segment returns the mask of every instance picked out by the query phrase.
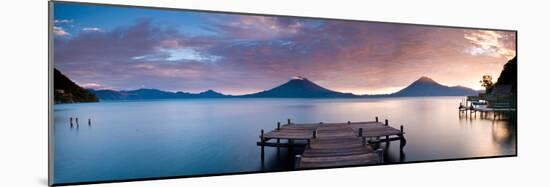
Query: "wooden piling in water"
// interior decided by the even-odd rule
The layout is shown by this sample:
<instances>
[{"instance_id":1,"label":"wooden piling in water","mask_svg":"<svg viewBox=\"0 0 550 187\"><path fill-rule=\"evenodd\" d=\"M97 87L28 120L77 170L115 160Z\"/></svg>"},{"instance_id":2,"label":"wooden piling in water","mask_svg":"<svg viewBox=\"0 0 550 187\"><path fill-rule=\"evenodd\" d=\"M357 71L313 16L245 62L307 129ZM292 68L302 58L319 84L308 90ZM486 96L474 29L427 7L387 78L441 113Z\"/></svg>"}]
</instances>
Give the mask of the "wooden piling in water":
<instances>
[{"instance_id":1,"label":"wooden piling in water","mask_svg":"<svg viewBox=\"0 0 550 187\"><path fill-rule=\"evenodd\" d=\"M404 156L403 155L403 149L405 145L404 132L404 128L402 124L400 127L400 132L402 133L398 136L400 136L400 157Z\"/></svg>"},{"instance_id":2,"label":"wooden piling in water","mask_svg":"<svg viewBox=\"0 0 550 187\"><path fill-rule=\"evenodd\" d=\"M379 158L379 162L380 164L384 163L384 150L382 148L378 148L376 151L377 154Z\"/></svg>"},{"instance_id":3,"label":"wooden piling in water","mask_svg":"<svg viewBox=\"0 0 550 187\"><path fill-rule=\"evenodd\" d=\"M293 154L294 150L294 140L292 139L288 139L288 154L291 155Z\"/></svg>"},{"instance_id":4,"label":"wooden piling in water","mask_svg":"<svg viewBox=\"0 0 550 187\"><path fill-rule=\"evenodd\" d=\"M376 122L379 122L378 116L376 116L375 119Z\"/></svg>"},{"instance_id":5,"label":"wooden piling in water","mask_svg":"<svg viewBox=\"0 0 550 187\"><path fill-rule=\"evenodd\" d=\"M294 161L294 168L299 168L299 167L301 160L301 155L296 155Z\"/></svg>"},{"instance_id":6,"label":"wooden piling in water","mask_svg":"<svg viewBox=\"0 0 550 187\"><path fill-rule=\"evenodd\" d=\"M313 130L313 137L314 139L317 138L317 130Z\"/></svg>"},{"instance_id":7,"label":"wooden piling in water","mask_svg":"<svg viewBox=\"0 0 550 187\"><path fill-rule=\"evenodd\" d=\"M389 126L389 122L388 119L385 119L385 126ZM390 143L389 142L389 136L384 137L386 138L386 144Z\"/></svg>"},{"instance_id":8,"label":"wooden piling in water","mask_svg":"<svg viewBox=\"0 0 550 187\"><path fill-rule=\"evenodd\" d=\"M280 124L282 123L278 122L277 123L277 130L280 130ZM281 143L280 142L280 138L277 138L276 141L277 144ZM277 147L277 150L279 154L280 148L281 147Z\"/></svg>"},{"instance_id":9,"label":"wooden piling in water","mask_svg":"<svg viewBox=\"0 0 550 187\"><path fill-rule=\"evenodd\" d=\"M88 121L88 125L91 126L91 119L89 117Z\"/></svg>"},{"instance_id":10,"label":"wooden piling in water","mask_svg":"<svg viewBox=\"0 0 550 187\"><path fill-rule=\"evenodd\" d=\"M264 142L265 144L264 135L264 131L265 130L261 129L261 133L260 137L262 145L261 143L261 159L263 165L264 159Z\"/></svg>"},{"instance_id":11,"label":"wooden piling in water","mask_svg":"<svg viewBox=\"0 0 550 187\"><path fill-rule=\"evenodd\" d=\"M363 128L359 128L358 131L358 137L360 137L362 141L362 145L365 146L366 144L366 137L363 137Z\"/></svg>"},{"instance_id":12,"label":"wooden piling in water","mask_svg":"<svg viewBox=\"0 0 550 187\"><path fill-rule=\"evenodd\" d=\"M287 120L287 124L291 125L289 124L291 124L291 119L289 117Z\"/></svg>"}]
</instances>

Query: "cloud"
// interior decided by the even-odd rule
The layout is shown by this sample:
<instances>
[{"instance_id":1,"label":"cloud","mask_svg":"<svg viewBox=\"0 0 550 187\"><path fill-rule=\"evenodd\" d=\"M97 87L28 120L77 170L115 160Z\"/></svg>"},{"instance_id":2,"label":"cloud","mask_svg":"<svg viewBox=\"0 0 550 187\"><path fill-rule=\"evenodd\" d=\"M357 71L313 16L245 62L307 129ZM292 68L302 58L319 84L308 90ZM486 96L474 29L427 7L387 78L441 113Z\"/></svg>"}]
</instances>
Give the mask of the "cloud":
<instances>
[{"instance_id":1,"label":"cloud","mask_svg":"<svg viewBox=\"0 0 550 187\"><path fill-rule=\"evenodd\" d=\"M82 28L82 31L87 32L102 32L104 31L100 28L96 27L86 27Z\"/></svg>"},{"instance_id":2,"label":"cloud","mask_svg":"<svg viewBox=\"0 0 550 187\"><path fill-rule=\"evenodd\" d=\"M71 34L66 31L61 27L54 26L53 28L53 32L55 36L67 36Z\"/></svg>"},{"instance_id":3,"label":"cloud","mask_svg":"<svg viewBox=\"0 0 550 187\"><path fill-rule=\"evenodd\" d=\"M292 18L282 17L258 16L249 16L227 15L222 16L215 16L211 18L212 24L206 27L205 29L229 36L239 39L253 40L256 39L269 39L285 37L295 34L301 31L305 26L304 20L300 20Z\"/></svg>"},{"instance_id":4,"label":"cloud","mask_svg":"<svg viewBox=\"0 0 550 187\"><path fill-rule=\"evenodd\" d=\"M54 24L66 24L73 23L73 20L63 19L58 19L60 20L56 19L54 20Z\"/></svg>"},{"instance_id":5,"label":"cloud","mask_svg":"<svg viewBox=\"0 0 550 187\"><path fill-rule=\"evenodd\" d=\"M93 89L97 90L102 89L109 89L109 88L97 83L79 83L79 85L80 85L84 88L89 89Z\"/></svg>"},{"instance_id":6,"label":"cloud","mask_svg":"<svg viewBox=\"0 0 550 187\"><path fill-rule=\"evenodd\" d=\"M515 55L515 36L513 32L506 32L492 31L483 30L479 31L468 31L464 34L464 38L470 42L473 46L465 50L472 55L484 55L496 57L504 57L511 60Z\"/></svg>"},{"instance_id":7,"label":"cloud","mask_svg":"<svg viewBox=\"0 0 550 187\"><path fill-rule=\"evenodd\" d=\"M184 36L172 28L162 28L154 26L150 20L143 20L127 27L119 27L109 31L97 32L83 32L69 39L54 42L54 62L56 67L79 82L87 83L92 82L96 84L115 89L124 89L139 88L135 85L145 85L150 87L175 91L174 87L183 88L199 84L185 84L186 79L199 79L208 72L209 65L205 66L201 64L215 61L218 57L207 54L201 50L211 44L208 38L196 38Z\"/></svg>"},{"instance_id":8,"label":"cloud","mask_svg":"<svg viewBox=\"0 0 550 187\"><path fill-rule=\"evenodd\" d=\"M67 40L55 42L54 57L55 66L79 82L87 83L91 82L115 89L132 89L146 87L177 91L201 91L212 89L232 94L259 91L273 87L286 81L291 77L301 75L326 87L340 91L352 91L356 93L388 92L405 86L423 75L429 76L440 82L450 85L460 84L472 87L478 84L478 78L484 74L498 75L504 61L502 56L510 55L510 52L502 49L513 50L515 37L508 32L498 33L487 33L461 29L364 22L326 21L280 17L242 16L229 15L212 17L201 26L216 34L186 36L180 31L185 25L162 26L156 25L150 20L141 20L132 25L99 32L83 32Z\"/></svg>"}]
</instances>

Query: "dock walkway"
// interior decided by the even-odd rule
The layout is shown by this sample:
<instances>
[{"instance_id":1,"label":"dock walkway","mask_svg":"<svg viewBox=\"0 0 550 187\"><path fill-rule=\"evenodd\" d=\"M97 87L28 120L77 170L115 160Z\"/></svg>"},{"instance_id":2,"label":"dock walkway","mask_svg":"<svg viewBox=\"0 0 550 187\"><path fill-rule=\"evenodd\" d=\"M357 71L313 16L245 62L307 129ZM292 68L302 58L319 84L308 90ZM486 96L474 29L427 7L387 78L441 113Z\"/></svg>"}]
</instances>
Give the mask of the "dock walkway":
<instances>
[{"instance_id":1,"label":"dock walkway","mask_svg":"<svg viewBox=\"0 0 550 187\"><path fill-rule=\"evenodd\" d=\"M261 146L261 151L262 163L264 158L264 146L275 147L282 147L305 146L304 152L300 155L296 155L295 168L314 168L333 167L357 165L369 165L383 163L383 154L384 150L380 149L374 150L374 145L384 142L388 143L391 141L400 141L400 155L406 142L402 125L400 130L390 127L387 120L383 123L379 122L377 117L376 121L364 122L330 123L302 124L296 124L292 123L288 119L288 123L282 126L278 123L277 128L264 134L261 130L260 141L257 145ZM294 140L306 140L308 144L295 144ZM287 139L286 143L281 143L280 139ZM270 142L270 140L276 140L276 142Z\"/></svg>"}]
</instances>

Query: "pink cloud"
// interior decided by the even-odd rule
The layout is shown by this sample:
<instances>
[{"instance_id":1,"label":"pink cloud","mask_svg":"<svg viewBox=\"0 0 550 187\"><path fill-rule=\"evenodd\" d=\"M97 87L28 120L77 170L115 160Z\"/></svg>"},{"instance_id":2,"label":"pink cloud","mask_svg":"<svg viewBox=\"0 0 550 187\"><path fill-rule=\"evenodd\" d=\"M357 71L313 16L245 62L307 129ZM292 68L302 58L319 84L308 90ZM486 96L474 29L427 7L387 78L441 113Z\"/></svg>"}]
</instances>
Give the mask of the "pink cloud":
<instances>
[{"instance_id":1,"label":"pink cloud","mask_svg":"<svg viewBox=\"0 0 550 187\"><path fill-rule=\"evenodd\" d=\"M78 85L80 85L84 88L89 89L108 89L108 87L106 87L100 84L96 83L85 83L81 84Z\"/></svg>"},{"instance_id":2,"label":"pink cloud","mask_svg":"<svg viewBox=\"0 0 550 187\"><path fill-rule=\"evenodd\" d=\"M53 31L54 35L59 36L67 36L71 34L66 31L61 27L54 26L53 29Z\"/></svg>"},{"instance_id":3,"label":"pink cloud","mask_svg":"<svg viewBox=\"0 0 550 187\"><path fill-rule=\"evenodd\" d=\"M511 60L515 55L515 38L514 33L510 32L505 32L482 30L475 31L468 31L464 33L464 38L470 42L473 46L465 50L472 55L484 55L496 57L504 57Z\"/></svg>"},{"instance_id":4,"label":"pink cloud","mask_svg":"<svg viewBox=\"0 0 550 187\"><path fill-rule=\"evenodd\" d=\"M187 36L170 27L158 27L148 21L138 22L134 25L116 28L110 31L91 33L84 32L73 38L55 43L55 65L77 81L97 83L119 89L132 89L139 85L145 85L151 88L179 91L203 91L207 89L214 89L231 94L268 89L286 81L292 76L301 75L333 90L360 94L392 92L406 86L421 76L426 75L446 85L462 85L474 88L479 88L479 78L484 74L497 76L506 60L498 50L491 51L496 45L510 50L515 49L515 36L509 36L510 32L496 33L483 33L466 38L464 32L470 30L377 23L363 23L339 21L309 22L305 20L298 21L287 18L276 19L269 17L262 18L255 16L248 18L238 16L223 23L213 22L210 28L223 29L218 35L198 36ZM464 52L468 48L486 46L489 51L499 55L473 55ZM492 38L497 38L499 42L492 43ZM291 32L282 28L294 28ZM221 57L213 61L210 57Z\"/></svg>"},{"instance_id":5,"label":"pink cloud","mask_svg":"<svg viewBox=\"0 0 550 187\"><path fill-rule=\"evenodd\" d=\"M224 33L235 37L245 39L260 39L264 40L290 36L299 33L304 27L304 23L296 19L288 18L275 17L265 16L230 16L228 21L228 17L223 17L223 19L215 20L214 21L216 24L210 28L218 32Z\"/></svg>"}]
</instances>

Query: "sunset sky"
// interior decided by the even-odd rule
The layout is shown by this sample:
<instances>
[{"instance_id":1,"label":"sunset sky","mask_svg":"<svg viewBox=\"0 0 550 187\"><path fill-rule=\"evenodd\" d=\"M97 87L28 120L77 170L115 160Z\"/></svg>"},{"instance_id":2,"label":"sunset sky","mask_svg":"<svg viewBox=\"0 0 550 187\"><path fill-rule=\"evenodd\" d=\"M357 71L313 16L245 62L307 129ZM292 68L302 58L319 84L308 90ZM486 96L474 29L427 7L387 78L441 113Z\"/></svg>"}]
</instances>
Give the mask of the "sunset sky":
<instances>
[{"instance_id":1,"label":"sunset sky","mask_svg":"<svg viewBox=\"0 0 550 187\"><path fill-rule=\"evenodd\" d=\"M336 91L363 94L391 93L399 90L422 76L428 76L442 84L451 86L460 85L481 90L479 81L483 75L492 75L495 81L507 60L515 55L515 32L434 27L381 23L326 20L282 17L259 16L151 9L61 3L57 2L54 7L53 29L54 41L54 66L78 84L87 88L123 90L150 88L172 91L199 92L211 89L227 94L244 94L269 89L285 82L295 76L302 76L322 86Z\"/></svg>"}]
</instances>

